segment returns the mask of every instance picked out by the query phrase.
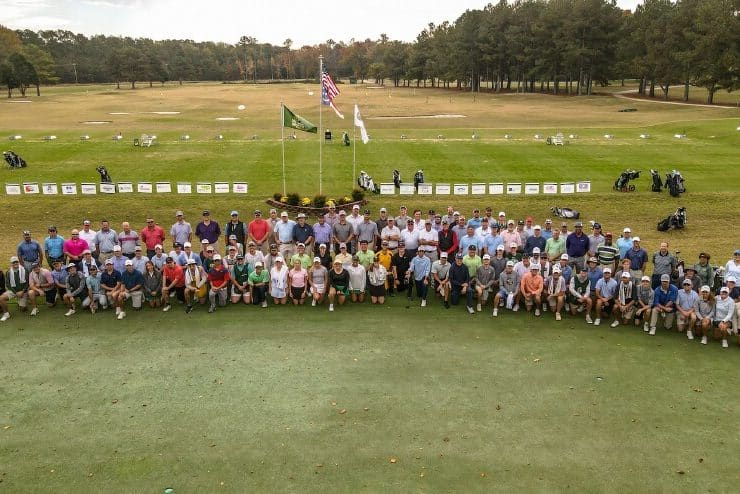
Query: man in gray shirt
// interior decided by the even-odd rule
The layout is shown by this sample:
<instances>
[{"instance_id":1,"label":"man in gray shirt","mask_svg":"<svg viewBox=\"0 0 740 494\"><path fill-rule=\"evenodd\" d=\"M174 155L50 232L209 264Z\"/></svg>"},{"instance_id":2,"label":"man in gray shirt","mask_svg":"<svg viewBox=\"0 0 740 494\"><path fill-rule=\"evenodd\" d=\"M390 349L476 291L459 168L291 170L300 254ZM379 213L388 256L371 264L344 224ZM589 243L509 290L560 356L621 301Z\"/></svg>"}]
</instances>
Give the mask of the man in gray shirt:
<instances>
[{"instance_id":1,"label":"man in gray shirt","mask_svg":"<svg viewBox=\"0 0 740 494\"><path fill-rule=\"evenodd\" d=\"M171 226L170 235L173 240L173 244L178 243L183 244L192 240L192 228L190 224L184 220L184 216L182 211L176 211L176 222Z\"/></svg>"},{"instance_id":2,"label":"man in gray shirt","mask_svg":"<svg viewBox=\"0 0 740 494\"><path fill-rule=\"evenodd\" d=\"M660 281L661 275L666 274L671 275L676 270L677 264L677 259L668 250L668 242L661 242L659 251L654 254L652 259L654 266L651 283L653 288L654 289L660 286Z\"/></svg>"},{"instance_id":3,"label":"man in gray shirt","mask_svg":"<svg viewBox=\"0 0 740 494\"><path fill-rule=\"evenodd\" d=\"M370 246L374 246L379 235L377 224L370 219L370 212L367 208L364 212L363 221L357 225L356 232L359 242L366 240Z\"/></svg>"},{"instance_id":4,"label":"man in gray shirt","mask_svg":"<svg viewBox=\"0 0 740 494\"><path fill-rule=\"evenodd\" d=\"M95 248L98 254L98 259L101 265L105 263L105 261L113 256L113 250L114 246L118 245L118 237L116 232L110 228L108 220L104 219L101 222L101 229L96 233L95 240Z\"/></svg>"}]
</instances>

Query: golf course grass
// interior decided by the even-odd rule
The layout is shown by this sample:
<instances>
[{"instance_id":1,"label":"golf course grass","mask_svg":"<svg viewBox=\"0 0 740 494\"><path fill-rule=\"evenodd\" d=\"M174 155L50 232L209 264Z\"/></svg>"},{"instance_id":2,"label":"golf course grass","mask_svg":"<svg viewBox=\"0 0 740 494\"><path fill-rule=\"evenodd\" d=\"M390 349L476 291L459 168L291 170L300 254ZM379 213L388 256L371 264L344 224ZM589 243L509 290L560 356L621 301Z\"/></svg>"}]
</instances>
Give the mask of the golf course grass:
<instances>
[{"instance_id":1,"label":"golf course grass","mask_svg":"<svg viewBox=\"0 0 740 494\"><path fill-rule=\"evenodd\" d=\"M436 299L424 309L400 296L381 306L350 304L329 313L325 307L229 307L208 315L201 306L187 316L179 305L167 313L146 308L117 321L111 311L63 317L63 308L45 309L34 319L11 306L12 319L1 324L0 377L0 490L7 492L236 492L734 492L740 483L736 459L740 444L734 425L739 410L738 346L702 345L672 331L649 337L636 327L588 326L580 317L505 313L492 319L489 309L471 316L461 306L445 310ZM337 101L347 117L344 121L324 110L322 127L352 133L352 105L359 104L372 141L356 147L357 167L388 183L395 167L407 183L421 167L430 183L592 181L592 193L548 196L367 196L373 217L381 206L444 210L449 203L468 216L474 207L490 206L516 219L531 215L541 223L554 206L571 207L617 233L629 225L651 254L664 239L692 264L701 250L711 252L713 264L724 264L739 245L737 229L739 114L737 108L706 108L622 100L607 95L579 98L510 94L499 95L346 85ZM125 194L86 196L2 195L5 214L0 215L0 258L3 270L26 228L40 241L51 223L65 236L86 217L96 224L105 216L115 229L126 220L138 231L150 215L168 231L179 208L194 225L204 207L222 224L234 208L246 218L282 187L280 101L316 124L319 120L316 86L195 84L115 91L110 85L49 88L26 103L0 102L0 139L29 163L28 169L1 171L3 182L99 182L95 167L104 163L115 181L249 181L248 195ZM310 198L318 193L318 136L300 133L285 143L287 190ZM335 142L323 146L322 192L331 197L347 196L353 188L352 149ZM650 192L649 168L681 170L688 190L680 199ZM687 229L658 233L654 224L680 206L688 207ZM611 191L613 181L627 167L644 171L633 194ZM574 134L567 146L548 146L533 135ZM147 149L133 147L133 137L156 133L159 143ZM432 115L464 115L460 118L382 118Z\"/></svg>"}]
</instances>

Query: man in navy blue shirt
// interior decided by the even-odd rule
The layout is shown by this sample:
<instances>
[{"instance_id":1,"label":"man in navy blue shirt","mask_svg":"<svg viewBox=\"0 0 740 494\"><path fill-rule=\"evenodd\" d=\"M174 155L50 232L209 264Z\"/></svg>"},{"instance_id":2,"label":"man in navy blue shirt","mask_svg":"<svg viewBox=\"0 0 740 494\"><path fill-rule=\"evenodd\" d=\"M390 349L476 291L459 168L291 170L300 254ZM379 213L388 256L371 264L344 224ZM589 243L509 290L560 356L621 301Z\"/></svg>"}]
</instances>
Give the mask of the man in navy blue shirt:
<instances>
[{"instance_id":1,"label":"man in navy blue shirt","mask_svg":"<svg viewBox=\"0 0 740 494\"><path fill-rule=\"evenodd\" d=\"M583 232L583 225L580 221L575 224L575 232L567 236L566 241L566 251L569 257L569 263L571 267L581 269L584 265L584 261L589 248L589 239Z\"/></svg>"}]
</instances>

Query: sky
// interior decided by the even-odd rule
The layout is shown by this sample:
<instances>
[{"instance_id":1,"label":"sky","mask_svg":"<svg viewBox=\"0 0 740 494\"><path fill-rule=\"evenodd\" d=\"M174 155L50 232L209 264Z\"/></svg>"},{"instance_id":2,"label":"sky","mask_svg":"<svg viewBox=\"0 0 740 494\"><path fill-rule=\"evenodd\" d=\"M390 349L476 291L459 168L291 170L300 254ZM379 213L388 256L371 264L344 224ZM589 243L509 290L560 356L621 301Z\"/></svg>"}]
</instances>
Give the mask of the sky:
<instances>
[{"instance_id":1,"label":"sky","mask_svg":"<svg viewBox=\"0 0 740 494\"><path fill-rule=\"evenodd\" d=\"M305 0L149 0L3 0L0 9L0 24L13 29L29 29L34 31L50 29L62 29L91 36L97 34L143 37L154 39L188 39L236 44L241 36L251 36L262 42L280 45L288 38L292 40L294 49L303 45L313 45L331 39L339 41L378 39L383 32L392 40L412 41L431 22L438 24L446 20L453 23L466 9L481 9L493 0L367 0L344 2L313 2ZM617 4L622 8L633 10L640 0L618 0Z\"/></svg>"}]
</instances>

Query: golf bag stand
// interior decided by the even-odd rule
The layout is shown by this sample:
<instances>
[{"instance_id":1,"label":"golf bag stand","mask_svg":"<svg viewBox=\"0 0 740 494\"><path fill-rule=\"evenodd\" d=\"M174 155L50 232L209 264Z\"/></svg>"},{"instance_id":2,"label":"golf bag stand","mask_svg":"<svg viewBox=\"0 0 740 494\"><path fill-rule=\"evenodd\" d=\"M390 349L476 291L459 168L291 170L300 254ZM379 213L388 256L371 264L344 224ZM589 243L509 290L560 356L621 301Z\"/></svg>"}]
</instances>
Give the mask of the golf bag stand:
<instances>
[{"instance_id":1,"label":"golf bag stand","mask_svg":"<svg viewBox=\"0 0 740 494\"><path fill-rule=\"evenodd\" d=\"M399 170L395 169L393 171L393 182L396 188L399 188L402 182Z\"/></svg>"},{"instance_id":2,"label":"golf bag stand","mask_svg":"<svg viewBox=\"0 0 740 494\"><path fill-rule=\"evenodd\" d=\"M658 223L657 228L658 231L666 231L672 228L679 229L683 229L687 222L686 211L686 207L679 207L674 213L670 215L666 218Z\"/></svg>"},{"instance_id":3,"label":"golf bag stand","mask_svg":"<svg viewBox=\"0 0 740 494\"><path fill-rule=\"evenodd\" d=\"M553 214L557 217L568 219L579 219L580 215L580 212L570 208L565 208L551 207L550 209Z\"/></svg>"},{"instance_id":4,"label":"golf bag stand","mask_svg":"<svg viewBox=\"0 0 740 494\"><path fill-rule=\"evenodd\" d=\"M100 176L101 183L111 183L113 182L111 177L108 172L105 166L101 165L96 168L96 170Z\"/></svg>"},{"instance_id":5,"label":"golf bag stand","mask_svg":"<svg viewBox=\"0 0 740 494\"><path fill-rule=\"evenodd\" d=\"M364 190L369 191L375 193L379 193L380 191L379 187L375 184L373 178L368 174L365 171L361 170L360 174L357 180L358 185Z\"/></svg>"},{"instance_id":6,"label":"golf bag stand","mask_svg":"<svg viewBox=\"0 0 740 494\"><path fill-rule=\"evenodd\" d=\"M628 192L632 192L636 190L634 185L629 185L630 180L633 180L639 178L641 172L634 170L627 170L622 172L615 182L613 188L615 191Z\"/></svg>"},{"instance_id":7,"label":"golf bag stand","mask_svg":"<svg viewBox=\"0 0 740 494\"><path fill-rule=\"evenodd\" d=\"M662 191L663 185L660 174L657 170L651 169L650 171L652 179L652 183L651 190L658 193Z\"/></svg>"},{"instance_id":8,"label":"golf bag stand","mask_svg":"<svg viewBox=\"0 0 740 494\"><path fill-rule=\"evenodd\" d=\"M421 183L424 183L424 172L422 169L418 169L414 176L414 185L415 189L418 189L418 185Z\"/></svg>"},{"instance_id":9,"label":"golf bag stand","mask_svg":"<svg viewBox=\"0 0 740 494\"><path fill-rule=\"evenodd\" d=\"M27 165L26 161L14 152L12 151L6 151L2 153L5 160L8 164L11 169L16 168L25 168Z\"/></svg>"}]
</instances>

